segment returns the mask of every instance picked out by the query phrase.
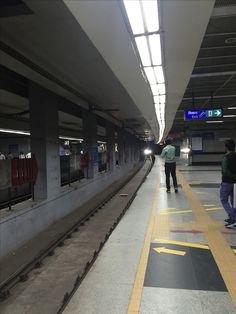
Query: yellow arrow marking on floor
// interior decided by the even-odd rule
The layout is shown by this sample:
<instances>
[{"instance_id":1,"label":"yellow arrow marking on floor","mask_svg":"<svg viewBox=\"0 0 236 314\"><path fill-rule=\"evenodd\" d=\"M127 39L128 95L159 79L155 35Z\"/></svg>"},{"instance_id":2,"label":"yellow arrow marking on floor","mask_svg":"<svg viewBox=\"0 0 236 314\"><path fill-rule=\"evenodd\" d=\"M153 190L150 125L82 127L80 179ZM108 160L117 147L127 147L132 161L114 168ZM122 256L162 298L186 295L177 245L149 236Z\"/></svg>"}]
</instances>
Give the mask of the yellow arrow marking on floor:
<instances>
[{"instance_id":1,"label":"yellow arrow marking on floor","mask_svg":"<svg viewBox=\"0 0 236 314\"><path fill-rule=\"evenodd\" d=\"M217 207L213 207L211 208L206 208L207 211L222 210L222 208Z\"/></svg>"},{"instance_id":2,"label":"yellow arrow marking on floor","mask_svg":"<svg viewBox=\"0 0 236 314\"><path fill-rule=\"evenodd\" d=\"M209 247L206 245L192 243L177 241L172 240L160 239L156 239L155 241L159 243L173 244L178 245L189 247L193 247L197 248L208 249L209 251Z\"/></svg>"},{"instance_id":3,"label":"yellow arrow marking on floor","mask_svg":"<svg viewBox=\"0 0 236 314\"><path fill-rule=\"evenodd\" d=\"M152 249L158 253L165 253L179 255L183 256L187 253L185 251L181 251L177 250L166 249L165 247L161 247L157 248L154 248Z\"/></svg>"},{"instance_id":4,"label":"yellow arrow marking on floor","mask_svg":"<svg viewBox=\"0 0 236 314\"><path fill-rule=\"evenodd\" d=\"M182 211L168 212L163 212L159 214L164 215L179 214L186 213L190 213L193 211L191 210L182 210Z\"/></svg>"}]
</instances>

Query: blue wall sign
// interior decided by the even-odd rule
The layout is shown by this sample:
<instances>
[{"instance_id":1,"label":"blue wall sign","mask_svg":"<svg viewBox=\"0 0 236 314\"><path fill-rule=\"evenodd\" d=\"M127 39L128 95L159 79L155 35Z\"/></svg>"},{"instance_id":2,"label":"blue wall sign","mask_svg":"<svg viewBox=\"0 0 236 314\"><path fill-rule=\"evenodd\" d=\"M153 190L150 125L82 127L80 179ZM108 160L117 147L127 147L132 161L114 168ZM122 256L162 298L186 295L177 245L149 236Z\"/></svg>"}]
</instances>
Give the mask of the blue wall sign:
<instances>
[{"instance_id":1,"label":"blue wall sign","mask_svg":"<svg viewBox=\"0 0 236 314\"><path fill-rule=\"evenodd\" d=\"M223 116L223 109L207 109L205 110L186 110L185 113L185 118L186 120L195 119L199 119L216 118L222 118Z\"/></svg>"}]
</instances>

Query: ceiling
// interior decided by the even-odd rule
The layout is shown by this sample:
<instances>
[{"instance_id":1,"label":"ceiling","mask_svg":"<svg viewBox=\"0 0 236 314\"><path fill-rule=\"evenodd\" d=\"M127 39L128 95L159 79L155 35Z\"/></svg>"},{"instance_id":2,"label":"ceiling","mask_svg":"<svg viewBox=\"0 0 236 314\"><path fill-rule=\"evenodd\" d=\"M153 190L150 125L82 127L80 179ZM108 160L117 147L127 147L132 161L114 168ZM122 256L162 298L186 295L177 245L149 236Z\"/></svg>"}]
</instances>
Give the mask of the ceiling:
<instances>
[{"instance_id":1,"label":"ceiling","mask_svg":"<svg viewBox=\"0 0 236 314\"><path fill-rule=\"evenodd\" d=\"M84 106L87 109L89 103L105 110L119 109L115 111L111 111L111 115L117 120L121 121L126 128L131 127L137 134L144 135L146 130L150 128L139 109L109 67L82 29L63 1L21 1L16 0L17 6L4 5L7 9L5 16L1 12L0 26L1 24L1 34L2 48L5 45L13 49L13 54L8 55L8 50L3 49L1 53L1 62L12 70L17 72L34 81L35 81L67 98L80 105L79 98L85 99ZM24 57L19 59L17 53Z\"/></svg>"},{"instance_id":2,"label":"ceiling","mask_svg":"<svg viewBox=\"0 0 236 314\"><path fill-rule=\"evenodd\" d=\"M216 128L216 124L212 125L207 123L203 120L192 122L184 121L184 110L191 109L200 109L223 108L225 115L236 115L236 110L230 110L229 107L236 107L236 0L217 0L204 37L187 87L184 94L182 101L176 114L172 130L172 132L180 132L187 128L191 130L202 129ZM236 117L225 117L222 124L217 124L217 128L226 129L236 129Z\"/></svg>"},{"instance_id":3,"label":"ceiling","mask_svg":"<svg viewBox=\"0 0 236 314\"><path fill-rule=\"evenodd\" d=\"M124 14L119 1L94 0L84 1L56 0L58 1L18 0L10 1L2 0L1 5L0 21L1 33L1 43L0 60L5 66L29 79L37 82L67 99L85 108L92 104L103 110L118 109L118 111L109 111L109 115L126 127L131 129L142 138L152 136L158 139L159 135L159 128L157 122L150 88L141 73L139 60L136 55L125 20ZM214 4L214 0L202 1L194 0L190 1L180 0L173 1L160 1L161 29L163 36L163 55L167 86L166 121L166 135L172 125L176 111L182 99L192 71Z\"/></svg>"}]
</instances>

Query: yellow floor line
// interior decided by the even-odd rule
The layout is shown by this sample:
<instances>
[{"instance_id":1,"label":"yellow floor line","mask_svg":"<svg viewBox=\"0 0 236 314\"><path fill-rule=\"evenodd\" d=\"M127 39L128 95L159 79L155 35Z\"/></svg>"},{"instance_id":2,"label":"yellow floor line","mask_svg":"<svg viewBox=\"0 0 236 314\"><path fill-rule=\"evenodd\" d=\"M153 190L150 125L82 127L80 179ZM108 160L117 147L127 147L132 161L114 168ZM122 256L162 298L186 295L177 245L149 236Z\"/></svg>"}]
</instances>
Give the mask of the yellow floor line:
<instances>
[{"instance_id":1,"label":"yellow floor line","mask_svg":"<svg viewBox=\"0 0 236 314\"><path fill-rule=\"evenodd\" d=\"M180 210L182 211L168 212L161 212L160 215L170 215L177 214L190 213L193 211L191 210Z\"/></svg>"},{"instance_id":2,"label":"yellow floor line","mask_svg":"<svg viewBox=\"0 0 236 314\"><path fill-rule=\"evenodd\" d=\"M213 208L206 208L207 211L213 211L217 210L221 210L224 208L215 207L211 207Z\"/></svg>"},{"instance_id":3,"label":"yellow floor line","mask_svg":"<svg viewBox=\"0 0 236 314\"><path fill-rule=\"evenodd\" d=\"M151 213L150 216L147 230L141 255L141 256L136 274L136 276L132 292L128 309L127 314L135 313L138 314L139 312L140 304L141 300L144 281L146 268L148 260L151 238L152 238L152 234L156 218L157 202L157 196L159 188L159 183L158 183L155 191L153 200Z\"/></svg>"},{"instance_id":4,"label":"yellow floor line","mask_svg":"<svg viewBox=\"0 0 236 314\"><path fill-rule=\"evenodd\" d=\"M160 208L160 210L176 210L176 208Z\"/></svg>"},{"instance_id":5,"label":"yellow floor line","mask_svg":"<svg viewBox=\"0 0 236 314\"><path fill-rule=\"evenodd\" d=\"M168 212L170 211L161 212L160 214L162 215L166 215L179 214L190 213L194 211L190 210L179 210L181 211ZM213 211L222 210L222 208L206 208L205 210L209 211ZM166 210L168 210L167 208ZM169 210L171 210L170 208Z\"/></svg>"},{"instance_id":6,"label":"yellow floor line","mask_svg":"<svg viewBox=\"0 0 236 314\"><path fill-rule=\"evenodd\" d=\"M183 175L177 170L178 178L189 201L195 214L196 218L200 231L202 231L207 241L210 248L212 254L217 264L226 285L233 302L236 307L236 257L233 251L225 239L221 232L222 224L219 228L219 224L213 220L209 215L205 208L200 201L197 196L186 181Z\"/></svg>"},{"instance_id":7,"label":"yellow floor line","mask_svg":"<svg viewBox=\"0 0 236 314\"><path fill-rule=\"evenodd\" d=\"M156 239L156 242L161 243L169 244L173 244L182 246L198 248L205 249L209 250L209 247L206 245L199 244L195 243L185 242L172 240L162 239L158 239L160 238Z\"/></svg>"}]
</instances>

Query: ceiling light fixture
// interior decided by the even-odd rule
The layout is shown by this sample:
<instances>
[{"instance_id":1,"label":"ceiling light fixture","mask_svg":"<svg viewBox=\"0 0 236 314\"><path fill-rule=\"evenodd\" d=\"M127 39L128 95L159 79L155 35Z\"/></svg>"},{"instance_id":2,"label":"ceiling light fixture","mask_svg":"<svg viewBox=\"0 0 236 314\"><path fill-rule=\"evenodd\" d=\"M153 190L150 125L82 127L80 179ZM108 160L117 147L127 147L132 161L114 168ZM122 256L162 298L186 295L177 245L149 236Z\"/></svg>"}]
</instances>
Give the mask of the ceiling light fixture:
<instances>
[{"instance_id":1,"label":"ceiling light fixture","mask_svg":"<svg viewBox=\"0 0 236 314\"><path fill-rule=\"evenodd\" d=\"M155 76L153 67L145 67L144 70L150 85L152 84L156 84L156 78Z\"/></svg>"},{"instance_id":2,"label":"ceiling light fixture","mask_svg":"<svg viewBox=\"0 0 236 314\"><path fill-rule=\"evenodd\" d=\"M126 11L134 37L141 62L141 65L145 73L148 82L151 88L153 96L156 115L159 125L159 139L158 144L162 139L165 128L165 114L166 90L164 72L162 61L161 36L158 32L160 28L159 22L158 5L158 0L123 0Z\"/></svg>"},{"instance_id":3,"label":"ceiling light fixture","mask_svg":"<svg viewBox=\"0 0 236 314\"><path fill-rule=\"evenodd\" d=\"M159 91L158 84L154 84L150 85L152 90L152 94L155 96L159 95Z\"/></svg>"},{"instance_id":4,"label":"ceiling light fixture","mask_svg":"<svg viewBox=\"0 0 236 314\"><path fill-rule=\"evenodd\" d=\"M164 95L160 95L160 102L161 104L165 104L166 96Z\"/></svg>"},{"instance_id":5,"label":"ceiling light fixture","mask_svg":"<svg viewBox=\"0 0 236 314\"><path fill-rule=\"evenodd\" d=\"M236 107L229 107L226 109L232 110L236 110Z\"/></svg>"},{"instance_id":6,"label":"ceiling light fixture","mask_svg":"<svg viewBox=\"0 0 236 314\"><path fill-rule=\"evenodd\" d=\"M69 137L61 135L60 134L59 139L74 141L73 140L81 142L83 142L83 139L79 138Z\"/></svg>"},{"instance_id":7,"label":"ceiling light fixture","mask_svg":"<svg viewBox=\"0 0 236 314\"><path fill-rule=\"evenodd\" d=\"M26 131L17 130L9 129L2 129L1 127L0 132L3 133L7 133L14 134L25 135L29 136L30 134L30 132Z\"/></svg>"},{"instance_id":8,"label":"ceiling light fixture","mask_svg":"<svg viewBox=\"0 0 236 314\"><path fill-rule=\"evenodd\" d=\"M141 2L142 4L144 14L147 30L149 32L154 32L159 30L159 21L158 10L157 1L148 1L146 0ZM132 2L131 0L130 2Z\"/></svg>"},{"instance_id":9,"label":"ceiling light fixture","mask_svg":"<svg viewBox=\"0 0 236 314\"><path fill-rule=\"evenodd\" d=\"M154 96L154 104L159 104L160 102L160 96L158 95L156 96Z\"/></svg>"},{"instance_id":10,"label":"ceiling light fixture","mask_svg":"<svg viewBox=\"0 0 236 314\"><path fill-rule=\"evenodd\" d=\"M154 67L155 76L156 76L157 83L163 83L165 82L164 77L163 69L162 66L158 66Z\"/></svg>"},{"instance_id":11,"label":"ceiling light fixture","mask_svg":"<svg viewBox=\"0 0 236 314\"><path fill-rule=\"evenodd\" d=\"M225 40L225 43L228 44L236 43L236 38L232 37L234 38L229 38Z\"/></svg>"},{"instance_id":12,"label":"ceiling light fixture","mask_svg":"<svg viewBox=\"0 0 236 314\"><path fill-rule=\"evenodd\" d=\"M160 96L161 95L165 95L166 91L165 86L165 84L158 84L158 88Z\"/></svg>"},{"instance_id":13,"label":"ceiling light fixture","mask_svg":"<svg viewBox=\"0 0 236 314\"><path fill-rule=\"evenodd\" d=\"M222 117L227 118L232 118L236 117L236 115L225 115Z\"/></svg>"},{"instance_id":14,"label":"ceiling light fixture","mask_svg":"<svg viewBox=\"0 0 236 314\"><path fill-rule=\"evenodd\" d=\"M161 47L160 38L160 34L154 34L149 36L148 36L151 53L152 59L152 64L155 65L161 65L162 63Z\"/></svg>"},{"instance_id":15,"label":"ceiling light fixture","mask_svg":"<svg viewBox=\"0 0 236 314\"><path fill-rule=\"evenodd\" d=\"M144 27L142 14L140 5L140 1L136 0L128 1L130 0L124 0L124 4L132 30L133 34L135 35L144 33Z\"/></svg>"},{"instance_id":16,"label":"ceiling light fixture","mask_svg":"<svg viewBox=\"0 0 236 314\"><path fill-rule=\"evenodd\" d=\"M206 123L223 123L225 121L219 120L215 121L206 121Z\"/></svg>"},{"instance_id":17,"label":"ceiling light fixture","mask_svg":"<svg viewBox=\"0 0 236 314\"><path fill-rule=\"evenodd\" d=\"M140 56L143 66L151 66L151 61L148 47L147 43L147 39L146 36L135 37L136 45L137 45Z\"/></svg>"}]
</instances>

